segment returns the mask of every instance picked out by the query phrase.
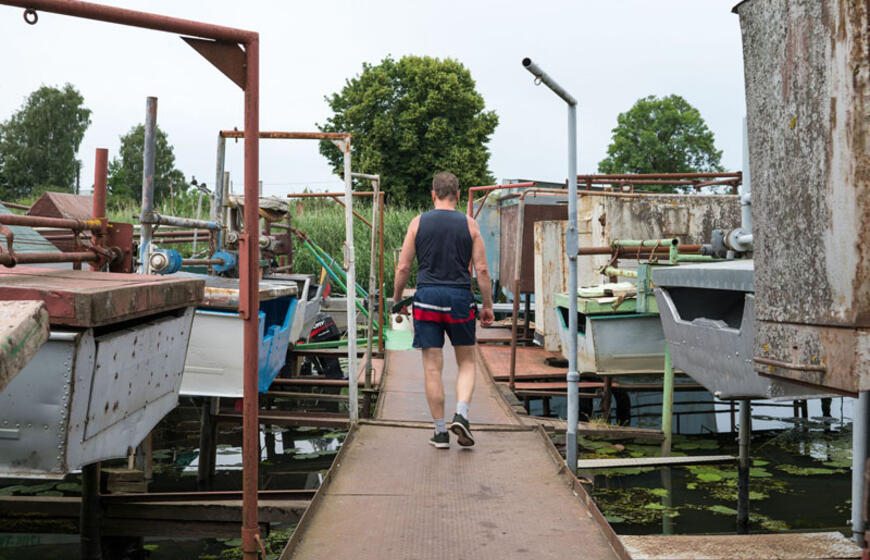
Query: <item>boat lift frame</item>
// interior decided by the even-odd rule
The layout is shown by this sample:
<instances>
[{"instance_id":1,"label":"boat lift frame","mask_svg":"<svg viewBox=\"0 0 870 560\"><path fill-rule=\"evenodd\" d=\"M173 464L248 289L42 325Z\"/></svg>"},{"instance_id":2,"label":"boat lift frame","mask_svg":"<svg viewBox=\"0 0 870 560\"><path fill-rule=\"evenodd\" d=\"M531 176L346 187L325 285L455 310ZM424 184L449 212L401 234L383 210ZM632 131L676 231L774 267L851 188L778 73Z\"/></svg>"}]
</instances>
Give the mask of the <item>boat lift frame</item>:
<instances>
[{"instance_id":1,"label":"boat lift frame","mask_svg":"<svg viewBox=\"0 0 870 560\"><path fill-rule=\"evenodd\" d=\"M244 141L244 190L247 198L255 202L245 206L245 232L240 235L240 297L239 312L244 322L244 391L242 547L244 560L255 560L263 547L259 534L257 501L259 450L258 396L257 379L258 352L259 256L258 246L259 232L258 204L259 162L259 34L255 32L75 0L0 0L0 4L23 8L25 21L32 25L38 22L38 12L52 13L182 35L184 40L244 91L244 128L251 133ZM84 558L100 557L99 542L92 543Z\"/></svg>"}]
</instances>

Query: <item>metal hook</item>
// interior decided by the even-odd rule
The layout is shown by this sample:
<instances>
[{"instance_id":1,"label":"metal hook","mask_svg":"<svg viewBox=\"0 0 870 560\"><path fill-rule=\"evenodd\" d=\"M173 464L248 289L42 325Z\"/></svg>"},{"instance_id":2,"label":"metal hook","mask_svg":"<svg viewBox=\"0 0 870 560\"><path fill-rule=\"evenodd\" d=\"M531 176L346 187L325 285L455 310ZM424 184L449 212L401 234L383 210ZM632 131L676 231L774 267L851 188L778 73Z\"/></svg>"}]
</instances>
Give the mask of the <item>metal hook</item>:
<instances>
[{"instance_id":1,"label":"metal hook","mask_svg":"<svg viewBox=\"0 0 870 560\"><path fill-rule=\"evenodd\" d=\"M537 86L541 85L542 81L542 78L539 76L537 76L534 81L534 84Z\"/></svg>"},{"instance_id":2,"label":"metal hook","mask_svg":"<svg viewBox=\"0 0 870 560\"><path fill-rule=\"evenodd\" d=\"M35 25L38 21L38 15L36 11L32 8L26 8L23 15L25 22L31 25Z\"/></svg>"}]
</instances>

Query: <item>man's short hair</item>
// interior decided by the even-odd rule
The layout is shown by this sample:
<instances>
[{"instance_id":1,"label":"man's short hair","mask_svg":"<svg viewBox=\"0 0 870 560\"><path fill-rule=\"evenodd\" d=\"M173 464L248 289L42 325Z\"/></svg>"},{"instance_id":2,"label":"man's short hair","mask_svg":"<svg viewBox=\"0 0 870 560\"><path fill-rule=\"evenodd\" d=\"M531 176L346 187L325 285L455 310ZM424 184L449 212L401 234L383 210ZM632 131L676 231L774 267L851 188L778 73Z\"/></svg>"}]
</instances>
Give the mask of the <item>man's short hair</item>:
<instances>
[{"instance_id":1,"label":"man's short hair","mask_svg":"<svg viewBox=\"0 0 870 560\"><path fill-rule=\"evenodd\" d=\"M449 197L455 200L458 200L458 180L456 176L449 172L438 172L433 179L432 188L439 200L442 200Z\"/></svg>"}]
</instances>

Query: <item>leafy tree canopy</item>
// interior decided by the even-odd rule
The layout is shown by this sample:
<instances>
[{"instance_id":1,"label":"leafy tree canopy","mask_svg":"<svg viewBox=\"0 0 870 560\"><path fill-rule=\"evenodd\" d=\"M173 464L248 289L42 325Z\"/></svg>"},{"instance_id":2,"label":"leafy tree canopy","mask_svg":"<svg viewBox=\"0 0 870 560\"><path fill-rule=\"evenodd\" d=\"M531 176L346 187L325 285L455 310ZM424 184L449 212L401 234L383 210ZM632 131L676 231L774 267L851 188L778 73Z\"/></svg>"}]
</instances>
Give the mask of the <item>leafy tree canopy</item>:
<instances>
[{"instance_id":1,"label":"leafy tree canopy","mask_svg":"<svg viewBox=\"0 0 870 560\"><path fill-rule=\"evenodd\" d=\"M139 123L121 138L120 157L113 158L109 165L107 186L111 194L125 197L137 201L141 200L143 171L144 125ZM158 125L156 131L154 186L155 205L170 195L170 187L177 193L187 191L188 184L183 173L175 167L175 160L173 148L169 143L167 135Z\"/></svg>"},{"instance_id":2,"label":"leafy tree canopy","mask_svg":"<svg viewBox=\"0 0 870 560\"><path fill-rule=\"evenodd\" d=\"M325 97L334 114L319 129L328 132L348 132L352 134L352 166L354 171L381 175L383 188L388 194L415 205L428 202L434 173L449 170L458 177L461 187L494 183L488 168L489 152L486 145L499 120L494 111L485 111L484 98L477 92L470 71L456 60L413 56L406 56L397 61L389 56L376 65L363 63L363 73L347 81L341 92ZM339 176L343 169L343 156L330 142L321 142L320 151L328 160Z\"/></svg>"},{"instance_id":3,"label":"leafy tree canopy","mask_svg":"<svg viewBox=\"0 0 870 560\"><path fill-rule=\"evenodd\" d=\"M33 188L39 186L51 186L58 190L72 190L75 183L76 171L80 164L76 155L90 120L91 111L83 106L84 100L81 94L69 83L61 89L44 85L30 94L21 108L8 120L0 125L0 193L5 198L14 199L30 195Z\"/></svg>"},{"instance_id":4,"label":"leafy tree canopy","mask_svg":"<svg viewBox=\"0 0 870 560\"><path fill-rule=\"evenodd\" d=\"M722 151L716 149L714 136L705 123L699 111L677 94L661 98L650 96L638 100L632 108L617 117L617 126L612 130L613 136L607 151L608 155L598 165L598 172L609 174L636 173L670 173L715 172L724 171L720 163ZM664 191L672 191L673 187L660 187ZM654 191L657 187L644 187Z\"/></svg>"}]
</instances>

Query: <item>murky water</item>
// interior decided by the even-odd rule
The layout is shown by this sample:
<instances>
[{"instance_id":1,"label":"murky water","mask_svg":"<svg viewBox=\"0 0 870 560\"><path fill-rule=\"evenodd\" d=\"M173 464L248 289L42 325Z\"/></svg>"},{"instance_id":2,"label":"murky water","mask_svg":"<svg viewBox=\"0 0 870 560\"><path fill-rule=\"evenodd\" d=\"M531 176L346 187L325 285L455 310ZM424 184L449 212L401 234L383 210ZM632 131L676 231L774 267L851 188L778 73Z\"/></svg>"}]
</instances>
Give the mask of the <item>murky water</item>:
<instances>
[{"instance_id":1,"label":"murky water","mask_svg":"<svg viewBox=\"0 0 870 560\"><path fill-rule=\"evenodd\" d=\"M754 532L837 530L849 534L851 470L851 422L844 414L851 409L844 403L843 416L839 416L839 399L835 399L831 417L812 416L806 420L785 416L781 407L779 415L761 414L753 416L753 428L762 425L767 428L753 435L751 454L754 463L750 473L750 530ZM707 464L677 468L638 467L615 469L598 469L581 473L592 481L590 490L598 505L619 534L673 534L734 533L736 525L737 493L737 470L734 464ZM726 432L707 436L675 436L673 455L737 455L736 436ZM659 456L660 446L638 441L618 442L583 438L579 450L581 458ZM817 400L810 408L811 412L820 406Z\"/></svg>"},{"instance_id":2,"label":"murky water","mask_svg":"<svg viewBox=\"0 0 870 560\"><path fill-rule=\"evenodd\" d=\"M821 418L820 401L809 401L809 420L793 419L793 408L757 403L753 405L753 468L751 472L751 530L762 532L793 530L848 530L851 447L851 399L834 399L830 418ZM736 467L729 465L700 465L681 468L642 468L598 470L582 473L592 481L591 494L619 534L661 534L734 533L736 520ZM317 428L273 429L261 436L261 489L308 489L318 487L346 434ZM195 491L198 460L199 417L197 408L185 404L174 411L155 433L154 476L150 491ZM78 536L5 533L0 528L0 560L27 558L76 560L79 556ZM148 558L156 560L224 560L239 558L239 539L149 539L144 540ZM729 404L715 403L711 412L718 433L703 435L680 435L675 438L674 455L736 454L736 435L731 433ZM241 425L221 425L218 440L216 490L241 490ZM76 496L80 493L79 477L75 473L60 481L44 481L0 479L0 495ZM659 446L650 442L582 439L579 455L584 458L658 456ZM273 527L271 550L276 554L291 535L293 527ZM124 461L104 463L108 467L123 467ZM654 424L656 419L647 416L645 422ZM557 444L565 442L556 435Z\"/></svg>"},{"instance_id":3,"label":"murky water","mask_svg":"<svg viewBox=\"0 0 870 560\"><path fill-rule=\"evenodd\" d=\"M264 489L315 489L319 486L346 434L317 428L299 427L282 429L271 429L267 432L274 438L274 453L265 433L261 435L260 487ZM149 487L150 492L168 492L195 491L198 461L199 413L194 406L181 406L170 414L155 430L153 459L154 477ZM73 534L58 535L7 533L0 526L0 560L19 560L25 558L38 558L42 560L75 560L79 558L79 538ZM145 544L146 557L155 560L228 560L241 557L239 539L164 539L146 538ZM241 490L241 426L221 424L218 436L217 469L214 490ZM0 495L37 496L79 496L81 491L79 474L71 474L62 480L48 481L0 479ZM271 551L277 555L292 533L293 527L275 525L266 544L271 543ZM126 461L103 462L104 467L125 467Z\"/></svg>"}]
</instances>

